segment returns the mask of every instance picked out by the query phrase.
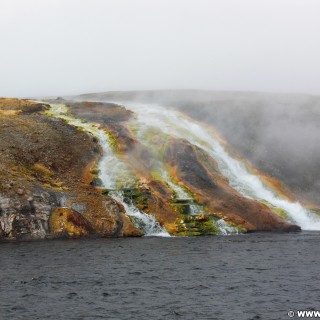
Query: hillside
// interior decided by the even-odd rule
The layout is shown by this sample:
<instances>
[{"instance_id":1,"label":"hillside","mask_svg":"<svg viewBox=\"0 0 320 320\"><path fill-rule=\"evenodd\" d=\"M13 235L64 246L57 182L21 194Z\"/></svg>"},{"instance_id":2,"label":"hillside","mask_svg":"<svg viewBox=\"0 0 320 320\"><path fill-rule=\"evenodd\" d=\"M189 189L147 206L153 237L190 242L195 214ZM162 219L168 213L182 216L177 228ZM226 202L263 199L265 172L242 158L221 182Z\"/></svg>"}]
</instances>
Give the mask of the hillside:
<instances>
[{"instance_id":1,"label":"hillside","mask_svg":"<svg viewBox=\"0 0 320 320\"><path fill-rule=\"evenodd\" d=\"M59 120L45 116L44 111L48 109L49 105L14 99L0 99L0 177L0 237L7 239L40 239L48 237L62 237L66 236L75 237L93 235L102 236L141 235L123 212L122 208L110 198L104 196L95 188L90 183L93 178L90 169L92 165L100 156L100 148L96 140L85 133Z\"/></svg>"},{"instance_id":2,"label":"hillside","mask_svg":"<svg viewBox=\"0 0 320 320\"><path fill-rule=\"evenodd\" d=\"M225 92L185 90L181 91L165 91L113 92L81 95L77 98L89 100L153 103L171 106L180 110L197 120L205 122L216 129L239 156L249 161L263 173L276 178L298 199L310 207L320 206L319 194L320 190L320 151L318 147L320 134L320 97L316 96L296 94L277 94L245 92Z\"/></svg>"},{"instance_id":3,"label":"hillside","mask_svg":"<svg viewBox=\"0 0 320 320\"><path fill-rule=\"evenodd\" d=\"M52 100L42 103L13 99L0 99L0 174L0 236L4 239L39 239L59 237L101 237L134 236L167 233L174 235L212 235L226 232L281 231L300 230L297 226L285 220L283 213L264 203L247 198L229 185L227 180L220 171L216 162L207 152L186 140L167 135L146 126L146 140L142 141L135 128L135 113L116 104Z\"/></svg>"}]
</instances>

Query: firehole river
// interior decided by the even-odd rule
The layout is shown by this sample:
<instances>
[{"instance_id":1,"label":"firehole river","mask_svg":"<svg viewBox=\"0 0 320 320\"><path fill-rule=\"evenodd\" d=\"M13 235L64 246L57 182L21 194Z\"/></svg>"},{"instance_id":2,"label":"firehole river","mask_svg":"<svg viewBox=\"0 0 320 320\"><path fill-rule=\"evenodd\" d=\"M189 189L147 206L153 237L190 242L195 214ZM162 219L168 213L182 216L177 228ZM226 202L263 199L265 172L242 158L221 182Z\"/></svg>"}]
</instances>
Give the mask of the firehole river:
<instances>
[{"instance_id":1,"label":"firehole river","mask_svg":"<svg viewBox=\"0 0 320 320\"><path fill-rule=\"evenodd\" d=\"M269 233L207 237L146 237L138 239L127 238L119 239L65 240L29 242L2 243L0 247L1 256L0 297L0 319L21 319L26 320L41 319L115 319L191 319L289 319L287 311L319 309L320 303L319 287L320 279L319 269L320 261L320 232L304 231L300 233L278 234Z\"/></svg>"}]
</instances>

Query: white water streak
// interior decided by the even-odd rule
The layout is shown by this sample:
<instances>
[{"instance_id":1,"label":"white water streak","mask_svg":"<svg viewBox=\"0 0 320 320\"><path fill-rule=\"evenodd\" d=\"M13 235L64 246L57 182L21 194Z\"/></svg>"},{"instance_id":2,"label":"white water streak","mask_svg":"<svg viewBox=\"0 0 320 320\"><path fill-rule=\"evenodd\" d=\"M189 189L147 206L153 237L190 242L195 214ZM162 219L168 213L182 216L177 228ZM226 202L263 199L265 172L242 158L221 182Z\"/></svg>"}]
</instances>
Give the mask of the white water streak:
<instances>
[{"instance_id":1,"label":"white water streak","mask_svg":"<svg viewBox=\"0 0 320 320\"><path fill-rule=\"evenodd\" d=\"M91 134L98 139L103 151L103 156L99 162L99 177L103 183L103 187L107 189L114 189L130 187L134 186L136 183L128 167L120 160L115 156L112 150L108 134L101 128L97 125L75 118L67 114L68 110L67 106L60 104L51 104L51 108L47 111L47 115L62 119L66 121L71 125L82 129ZM170 236L168 232L156 221L154 217L143 212L140 212L138 208L131 202L128 205L124 200L123 191L119 190L113 193L111 191L110 196L121 203L124 207L128 216L134 217L136 227L140 227L146 236Z\"/></svg>"},{"instance_id":2,"label":"white water streak","mask_svg":"<svg viewBox=\"0 0 320 320\"><path fill-rule=\"evenodd\" d=\"M319 218L314 215L303 207L299 202L291 202L275 194L272 190L265 186L259 177L249 172L245 165L241 162L231 157L210 131L206 129L205 125L200 125L176 111L159 105L128 103L124 103L126 108L135 112L137 124L141 130L147 130L151 127L159 128L163 133L187 140L191 143L203 149L213 158L217 161L220 170L223 175L229 179L229 184L243 195L247 197L259 200L265 200L274 206L285 211L291 221L300 225L303 230L320 230L320 223Z\"/></svg>"},{"instance_id":3,"label":"white water streak","mask_svg":"<svg viewBox=\"0 0 320 320\"><path fill-rule=\"evenodd\" d=\"M183 199L192 199L188 193L180 186L172 181L167 172L163 168L160 172L161 177L168 185L171 189L172 190L174 191L176 198Z\"/></svg>"},{"instance_id":4,"label":"white water streak","mask_svg":"<svg viewBox=\"0 0 320 320\"><path fill-rule=\"evenodd\" d=\"M127 214L132 218L133 222L137 228L141 230L145 235L151 236L170 237L169 233L157 222L154 216L145 213L140 211L132 202L133 201L128 202L124 201L124 197L123 192L118 191L108 193L113 198L121 203L124 207Z\"/></svg>"},{"instance_id":5,"label":"white water streak","mask_svg":"<svg viewBox=\"0 0 320 320\"><path fill-rule=\"evenodd\" d=\"M216 221L215 224L218 229L220 233L220 234L225 235L240 234L238 228L231 226L224 220L222 219L220 219Z\"/></svg>"},{"instance_id":6,"label":"white water streak","mask_svg":"<svg viewBox=\"0 0 320 320\"><path fill-rule=\"evenodd\" d=\"M61 104L53 104L47 114L67 121L71 125L81 129L89 133L98 139L101 146L103 150L103 156L99 162L98 167L99 173L99 177L103 183L105 188L110 189L116 189L117 186L124 187L130 187L134 186L136 182L134 178L124 163L114 156L110 145L109 138L108 134L101 128L97 125L92 123L86 122L80 119L75 118L67 114L68 109L65 105Z\"/></svg>"}]
</instances>

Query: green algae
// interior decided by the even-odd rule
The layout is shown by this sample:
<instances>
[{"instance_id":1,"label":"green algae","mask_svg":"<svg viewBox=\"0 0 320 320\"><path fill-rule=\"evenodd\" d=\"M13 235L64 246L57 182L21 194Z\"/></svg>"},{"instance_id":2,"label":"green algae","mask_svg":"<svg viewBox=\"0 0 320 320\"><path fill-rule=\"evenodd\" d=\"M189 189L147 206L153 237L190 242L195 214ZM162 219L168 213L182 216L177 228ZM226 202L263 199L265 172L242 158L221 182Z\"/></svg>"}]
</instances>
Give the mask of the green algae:
<instances>
[{"instance_id":1,"label":"green algae","mask_svg":"<svg viewBox=\"0 0 320 320\"><path fill-rule=\"evenodd\" d=\"M320 216L320 208L313 208L309 209L311 212L317 216Z\"/></svg>"},{"instance_id":2,"label":"green algae","mask_svg":"<svg viewBox=\"0 0 320 320\"><path fill-rule=\"evenodd\" d=\"M108 142L110 146L113 153L119 153L119 148L118 143L116 139L113 134L108 131L104 130L105 133L108 137Z\"/></svg>"},{"instance_id":3,"label":"green algae","mask_svg":"<svg viewBox=\"0 0 320 320\"><path fill-rule=\"evenodd\" d=\"M194 236L213 235L217 235L220 233L218 228L217 227L214 222L216 220L212 217L208 216L202 216L200 219L199 216L192 216L184 215L183 218L178 225L176 236Z\"/></svg>"},{"instance_id":4,"label":"green algae","mask_svg":"<svg viewBox=\"0 0 320 320\"><path fill-rule=\"evenodd\" d=\"M91 174L95 175L99 175L100 174L100 170L96 167L95 167L91 169Z\"/></svg>"},{"instance_id":5,"label":"green algae","mask_svg":"<svg viewBox=\"0 0 320 320\"><path fill-rule=\"evenodd\" d=\"M133 202L136 207L141 210L144 210L148 208L148 198L146 193L142 192L137 188L133 187L134 188L129 188L109 189L103 189L101 194L108 195L113 192L120 190L123 194L124 201L127 203Z\"/></svg>"}]
</instances>

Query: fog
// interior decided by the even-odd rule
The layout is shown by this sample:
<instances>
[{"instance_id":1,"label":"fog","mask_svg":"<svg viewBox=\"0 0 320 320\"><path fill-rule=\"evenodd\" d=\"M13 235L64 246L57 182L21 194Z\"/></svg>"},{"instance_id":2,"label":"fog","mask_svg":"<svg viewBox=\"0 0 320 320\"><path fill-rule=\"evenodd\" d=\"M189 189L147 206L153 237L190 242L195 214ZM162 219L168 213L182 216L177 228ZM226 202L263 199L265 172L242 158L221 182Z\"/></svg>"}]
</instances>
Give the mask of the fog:
<instances>
[{"instance_id":1,"label":"fog","mask_svg":"<svg viewBox=\"0 0 320 320\"><path fill-rule=\"evenodd\" d=\"M65 95L114 90L177 89L197 89L255 91L320 93L320 44L318 40L320 27L320 1L316 0L177 0L89 0L0 0L0 96L32 96Z\"/></svg>"}]
</instances>

